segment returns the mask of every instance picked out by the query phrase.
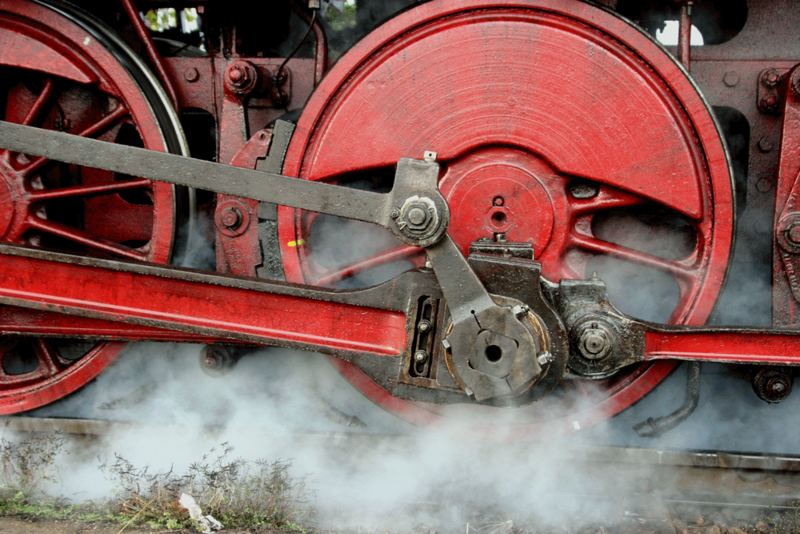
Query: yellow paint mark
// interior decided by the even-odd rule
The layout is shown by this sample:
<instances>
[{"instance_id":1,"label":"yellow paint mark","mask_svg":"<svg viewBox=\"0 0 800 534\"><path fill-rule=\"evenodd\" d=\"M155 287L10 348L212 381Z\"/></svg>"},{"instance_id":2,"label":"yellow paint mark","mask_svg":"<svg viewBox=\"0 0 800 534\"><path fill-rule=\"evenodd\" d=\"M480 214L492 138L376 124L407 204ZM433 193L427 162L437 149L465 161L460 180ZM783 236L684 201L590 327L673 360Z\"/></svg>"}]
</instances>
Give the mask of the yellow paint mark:
<instances>
[{"instance_id":1,"label":"yellow paint mark","mask_svg":"<svg viewBox=\"0 0 800 534\"><path fill-rule=\"evenodd\" d=\"M297 240L293 240L288 242L287 245L289 247L297 247L302 246L305 244L305 240L301 239Z\"/></svg>"}]
</instances>

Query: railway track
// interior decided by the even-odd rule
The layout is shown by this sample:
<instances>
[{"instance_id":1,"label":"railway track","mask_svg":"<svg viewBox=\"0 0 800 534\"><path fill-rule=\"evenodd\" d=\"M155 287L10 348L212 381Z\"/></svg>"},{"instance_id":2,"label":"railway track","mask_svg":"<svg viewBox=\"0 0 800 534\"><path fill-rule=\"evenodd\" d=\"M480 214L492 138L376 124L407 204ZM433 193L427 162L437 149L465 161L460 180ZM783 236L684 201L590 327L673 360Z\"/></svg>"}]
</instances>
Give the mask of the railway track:
<instances>
[{"instance_id":1,"label":"railway track","mask_svg":"<svg viewBox=\"0 0 800 534\"><path fill-rule=\"evenodd\" d=\"M718 451L682 450L654 448L580 445L570 449L570 453L581 456L583 462L598 464L641 465L700 469L795 474L800 478L800 456ZM164 425L94 419L12 416L0 418L0 428L23 434L39 434L55 432L78 437L100 437L114 432L142 430L170 430L178 432L185 428L174 424ZM331 443L347 441L385 443L390 440L401 448L408 439L401 434L379 434L355 431L331 433L292 432L291 437L305 441L322 440ZM214 425L206 428L211 433L222 430Z\"/></svg>"},{"instance_id":2,"label":"railway track","mask_svg":"<svg viewBox=\"0 0 800 534\"><path fill-rule=\"evenodd\" d=\"M729 513L750 515L769 512L800 512L800 456L721 451L684 450L577 444L559 450L557 457L570 473L580 473L579 479L560 488L565 498L621 504L620 512L630 519L660 517L665 510L723 511ZM224 428L209 425L201 429L173 424L160 425L90 419L27 417L0 417L0 432L23 436L58 433L88 444L101 442L104 437L126 433L149 433L153 435L185 435L201 431L211 440L224 437ZM403 434L378 434L361 431L326 433L295 432L277 433L272 429L254 429L247 436L247 440L261 440L280 450L323 449L334 457L346 458L358 450L381 451L381 455L388 457L419 449L419 436ZM601 480L624 487L624 492L612 495L591 488L581 489L583 482ZM491 443L490 447L495 457L517 454L528 446L519 443L507 444Z\"/></svg>"}]
</instances>

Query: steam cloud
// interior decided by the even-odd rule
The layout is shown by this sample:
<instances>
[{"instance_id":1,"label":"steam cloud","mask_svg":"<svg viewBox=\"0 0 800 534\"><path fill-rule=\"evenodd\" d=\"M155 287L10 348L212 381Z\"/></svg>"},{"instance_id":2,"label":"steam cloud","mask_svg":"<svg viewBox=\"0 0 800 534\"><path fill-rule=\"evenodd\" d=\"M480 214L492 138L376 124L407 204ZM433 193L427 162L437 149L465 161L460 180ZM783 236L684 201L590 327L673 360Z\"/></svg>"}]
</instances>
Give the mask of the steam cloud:
<instances>
[{"instance_id":1,"label":"steam cloud","mask_svg":"<svg viewBox=\"0 0 800 534\"><path fill-rule=\"evenodd\" d=\"M58 463L62 472L49 491L77 502L110 497L116 484L98 466L112 461L116 452L138 466L149 466L150 472L181 471L223 441L232 444L236 458L291 461L292 476L303 479L312 493L317 525L324 528L405 531L463 532L468 522L476 532L484 525L551 526L570 531L589 525L638 520L637 497L656 499L672 490L670 478L656 480L648 468L630 468L623 473L618 465L588 465L581 460L584 446L621 443L634 438L628 428L642 416L626 414L610 423L575 434L541 436L534 442L498 432L487 436L468 415L456 416L449 424L418 428L409 426L365 400L319 355L267 349L245 357L225 376L211 376L199 367L200 346L153 344L135 344L82 393L55 408L42 409L38 415L82 416L140 423L106 436L88 450L84 445L67 448ZM709 422L718 423L733 414L719 412L721 406L704 397L698 415L659 441L643 441L640 445L690 447L709 430ZM682 401L683 375L679 371L669 387L657 390L655 402L645 401L647 414L658 415ZM752 412L744 412L721 432L714 431L724 449L747 444L736 437ZM512 426L531 416L531 411L510 409L501 412L502 424ZM762 418L771 407L753 400ZM703 378L713 386L718 377L708 373ZM547 411L547 402L533 405Z\"/></svg>"},{"instance_id":2,"label":"steam cloud","mask_svg":"<svg viewBox=\"0 0 800 534\"><path fill-rule=\"evenodd\" d=\"M589 510L578 500L569 497L570 492L598 495L619 491L619 481L585 468L576 469L576 447L606 431L597 428L591 435L572 435L514 442L513 436L485 436L468 416L457 417L451 424L414 429L362 398L321 356L280 350L266 350L245 357L224 377L211 376L199 367L200 347L140 343L132 347L87 390L58 407L58 413L144 423L109 435L89 451L82 447L66 449L58 482L50 491L75 501L101 499L113 493L113 482L97 467L118 453L137 466L149 466L151 472L174 470L179 473L209 450L223 442L232 444L236 456L246 459L290 460L293 472L313 491L317 521L321 527L403 531L422 528L462 532L467 522L475 525L511 521L515 524L561 523L577 518L588 524L619 513L619 502L596 503ZM505 423L513 425L519 414L512 409L504 412ZM53 409L42 411L41 415L53 415Z\"/></svg>"}]
</instances>

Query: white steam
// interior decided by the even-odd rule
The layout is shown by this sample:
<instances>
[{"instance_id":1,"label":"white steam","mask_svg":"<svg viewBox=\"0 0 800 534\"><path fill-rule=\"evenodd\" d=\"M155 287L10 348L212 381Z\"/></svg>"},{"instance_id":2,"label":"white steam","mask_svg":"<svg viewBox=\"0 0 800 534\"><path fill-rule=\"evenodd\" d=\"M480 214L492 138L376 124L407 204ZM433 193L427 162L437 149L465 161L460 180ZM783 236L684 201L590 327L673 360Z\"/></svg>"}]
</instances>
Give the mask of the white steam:
<instances>
[{"instance_id":1,"label":"white steam","mask_svg":"<svg viewBox=\"0 0 800 534\"><path fill-rule=\"evenodd\" d=\"M50 491L74 501L103 499L113 495L115 482L98 467L119 454L138 467L148 466L151 473L172 470L178 474L222 442L230 442L236 457L248 460L285 460L291 462L292 473L312 491L316 520L321 527L403 530L424 528L462 532L466 523L563 524L590 524L620 515L620 500L596 501L588 508L574 494L608 495L623 492L624 481L580 464L581 434L557 437L544 435L536 443L510 435L487 435L466 415L434 427L413 428L371 404L345 382L322 356L269 349L244 357L225 377L210 377L199 365L199 347L155 344L134 345L84 392L59 407L59 413L141 423L121 428L87 450L86 444L66 449L59 478ZM510 426L530 410L504 409L502 416ZM603 440L603 429L595 429L589 438Z\"/></svg>"}]
</instances>

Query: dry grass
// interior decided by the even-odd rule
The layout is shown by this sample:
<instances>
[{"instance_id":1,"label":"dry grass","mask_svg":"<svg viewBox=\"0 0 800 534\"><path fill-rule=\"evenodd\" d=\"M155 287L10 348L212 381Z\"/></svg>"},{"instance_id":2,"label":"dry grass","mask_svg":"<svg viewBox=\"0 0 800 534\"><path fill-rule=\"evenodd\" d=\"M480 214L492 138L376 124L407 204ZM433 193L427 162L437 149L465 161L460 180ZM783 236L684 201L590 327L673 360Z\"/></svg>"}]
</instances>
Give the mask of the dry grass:
<instances>
[{"instance_id":1,"label":"dry grass","mask_svg":"<svg viewBox=\"0 0 800 534\"><path fill-rule=\"evenodd\" d=\"M115 483L116 491L104 502L73 505L61 499L48 496L46 490L48 484L57 482L59 461L65 442L60 434L50 434L12 441L0 438L0 516L16 516L30 519L114 523L123 527L142 526L157 530L175 530L196 528L187 511L179 503L181 493L192 495L204 514L213 516L228 529L245 528L252 532L266 531L305 532L312 517L304 483L290 477L290 464L282 461L247 461L232 457L233 449L226 444L210 451L181 474L171 470L164 472L152 472L148 466L137 466L120 455L115 455L113 462L101 465L100 469Z\"/></svg>"},{"instance_id":2,"label":"dry grass","mask_svg":"<svg viewBox=\"0 0 800 534\"><path fill-rule=\"evenodd\" d=\"M56 460L63 448L65 443L63 436L59 432L20 440L11 441L4 438L0 439L0 489L0 493L7 495L21 492L28 495L33 495L41 491L43 483L54 482L58 477L58 466Z\"/></svg>"},{"instance_id":3,"label":"dry grass","mask_svg":"<svg viewBox=\"0 0 800 534\"><path fill-rule=\"evenodd\" d=\"M211 515L228 528L248 528L302 532L306 530L300 525L309 523L311 516L304 482L292 479L289 473L289 464L281 461L264 461L248 462L232 457L232 448L224 443L219 449L213 449L181 474L172 471L152 473L145 467L139 468L117 454L113 463L102 468L117 481L118 490L114 501L117 513L135 519L136 523L165 528L188 527L192 526L187 512L178 503L181 494L185 492L194 498L205 514Z\"/></svg>"}]
</instances>

